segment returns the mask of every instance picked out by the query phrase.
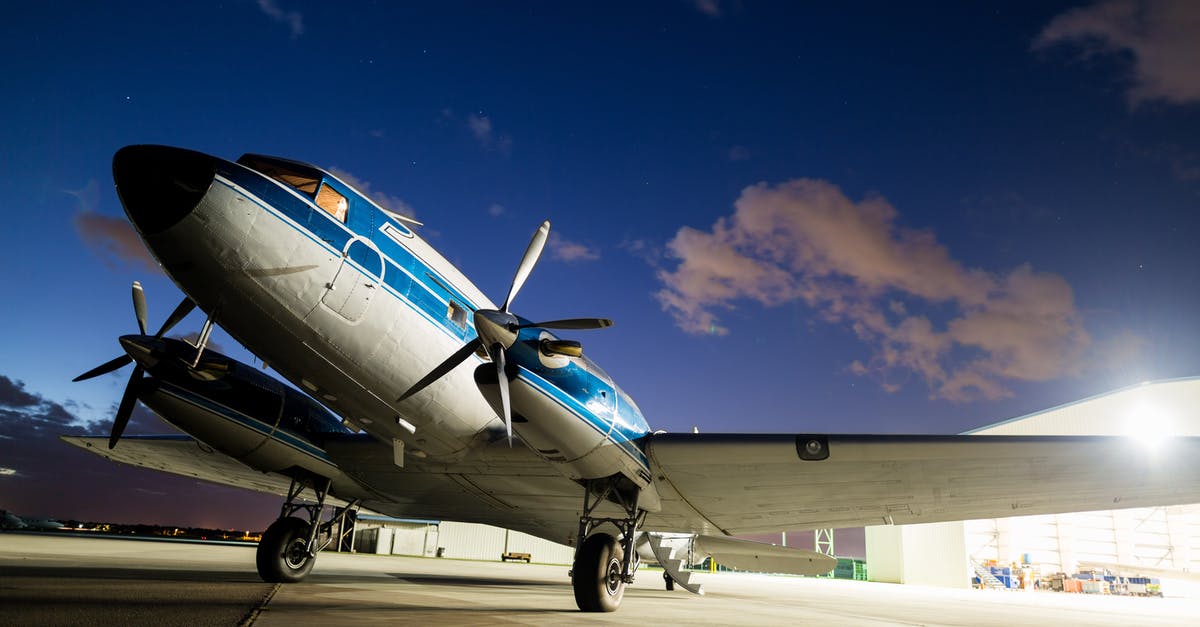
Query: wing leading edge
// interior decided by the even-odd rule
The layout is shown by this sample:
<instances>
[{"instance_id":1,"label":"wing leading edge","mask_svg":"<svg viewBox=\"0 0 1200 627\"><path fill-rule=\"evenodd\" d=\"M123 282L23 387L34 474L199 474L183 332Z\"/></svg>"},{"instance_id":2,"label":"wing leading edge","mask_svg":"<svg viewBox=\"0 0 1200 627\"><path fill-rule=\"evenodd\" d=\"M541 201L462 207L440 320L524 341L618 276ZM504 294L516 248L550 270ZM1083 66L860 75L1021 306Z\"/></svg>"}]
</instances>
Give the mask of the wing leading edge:
<instances>
[{"instance_id":1,"label":"wing leading edge","mask_svg":"<svg viewBox=\"0 0 1200 627\"><path fill-rule=\"evenodd\" d=\"M646 444L664 509L648 517L646 529L730 535L797 529L917 523L1194 503L1200 503L1200 437L1169 438L1150 448L1132 438L1114 436L938 436L656 434ZM825 448L805 450L807 443L815 439Z\"/></svg>"}]
</instances>

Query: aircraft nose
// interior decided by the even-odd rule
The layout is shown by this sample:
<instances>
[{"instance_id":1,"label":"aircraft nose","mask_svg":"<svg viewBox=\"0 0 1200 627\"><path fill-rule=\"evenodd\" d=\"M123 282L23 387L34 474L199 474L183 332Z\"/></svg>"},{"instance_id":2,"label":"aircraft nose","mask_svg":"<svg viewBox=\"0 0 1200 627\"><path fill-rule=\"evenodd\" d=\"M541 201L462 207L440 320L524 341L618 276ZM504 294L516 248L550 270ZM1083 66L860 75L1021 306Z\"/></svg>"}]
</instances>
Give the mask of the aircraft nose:
<instances>
[{"instance_id":1,"label":"aircraft nose","mask_svg":"<svg viewBox=\"0 0 1200 627\"><path fill-rule=\"evenodd\" d=\"M152 235L166 230L187 216L205 194L214 178L215 158L199 152L173 147L153 145L133 145L119 149L113 159L113 174L118 194L129 218L143 235Z\"/></svg>"}]
</instances>

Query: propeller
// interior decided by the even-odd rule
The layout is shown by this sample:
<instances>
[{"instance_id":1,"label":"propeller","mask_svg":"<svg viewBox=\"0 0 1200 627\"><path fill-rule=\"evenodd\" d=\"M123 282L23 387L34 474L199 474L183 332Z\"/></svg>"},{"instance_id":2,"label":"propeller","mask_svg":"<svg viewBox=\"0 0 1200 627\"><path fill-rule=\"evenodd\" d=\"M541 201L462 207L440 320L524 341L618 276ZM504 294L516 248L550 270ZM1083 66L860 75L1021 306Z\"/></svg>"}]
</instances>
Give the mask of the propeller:
<instances>
[{"instance_id":1,"label":"propeller","mask_svg":"<svg viewBox=\"0 0 1200 627\"><path fill-rule=\"evenodd\" d=\"M143 365L137 364L134 369L127 383L115 416L109 440L109 449L114 449L129 421L137 396L144 371ZM141 335L146 335L147 304L141 283L135 280L132 285L132 296L135 315ZM192 311L196 304L186 296L169 316L153 337L159 339ZM135 361L127 354L111 360L76 377L72 381L77 382L93 378L116 370Z\"/></svg>"},{"instance_id":2,"label":"propeller","mask_svg":"<svg viewBox=\"0 0 1200 627\"><path fill-rule=\"evenodd\" d=\"M520 330L533 327L550 329L579 330L606 328L613 325L612 320L601 318L575 318L523 324L510 311L510 307L536 265L545 246L550 228L550 221L544 221L534 233L516 271L508 293L500 309L480 309L475 311L473 318L477 336L447 358L398 398L397 402L403 401L416 394L451 371L482 347L494 365L498 376L502 414L510 447L512 443L512 419L510 394L505 368L507 360L507 351L515 342Z\"/></svg>"}]
</instances>

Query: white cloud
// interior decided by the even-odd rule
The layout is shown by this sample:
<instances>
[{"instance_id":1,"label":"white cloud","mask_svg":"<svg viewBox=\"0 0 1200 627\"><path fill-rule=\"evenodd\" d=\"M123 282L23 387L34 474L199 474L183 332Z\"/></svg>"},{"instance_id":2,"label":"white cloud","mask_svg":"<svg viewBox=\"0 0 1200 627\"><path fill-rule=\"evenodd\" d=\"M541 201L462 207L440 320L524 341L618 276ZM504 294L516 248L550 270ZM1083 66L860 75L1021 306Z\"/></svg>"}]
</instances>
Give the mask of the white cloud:
<instances>
[{"instance_id":1,"label":"white cloud","mask_svg":"<svg viewBox=\"0 0 1200 627\"><path fill-rule=\"evenodd\" d=\"M412 218L416 218L416 212L409 204L400 198L383 192L373 190L370 183L361 179L346 171L333 166L329 171L344 182L350 185L385 209Z\"/></svg>"},{"instance_id":2,"label":"white cloud","mask_svg":"<svg viewBox=\"0 0 1200 627\"><path fill-rule=\"evenodd\" d=\"M467 119L468 126L478 141L485 143L492 141L492 124L490 118L474 114L470 114Z\"/></svg>"},{"instance_id":3,"label":"white cloud","mask_svg":"<svg viewBox=\"0 0 1200 627\"><path fill-rule=\"evenodd\" d=\"M511 136L504 134L496 134L493 129L492 119L482 114L471 114L467 116L467 125L474 136L485 149L497 151L505 155L511 154L512 141Z\"/></svg>"},{"instance_id":4,"label":"white cloud","mask_svg":"<svg viewBox=\"0 0 1200 627\"><path fill-rule=\"evenodd\" d=\"M1200 101L1200 3L1192 0L1107 0L1093 5L1070 10L1054 18L1037 37L1033 45L1036 50L1059 44L1074 45L1084 58L1105 54L1130 55L1132 64L1127 97L1131 107L1150 101L1162 101L1172 104L1187 104Z\"/></svg>"},{"instance_id":5,"label":"white cloud","mask_svg":"<svg viewBox=\"0 0 1200 627\"><path fill-rule=\"evenodd\" d=\"M498 203L493 203L487 208L487 212L489 216L494 217L499 217L505 214L506 210L504 206Z\"/></svg>"},{"instance_id":6,"label":"white cloud","mask_svg":"<svg viewBox=\"0 0 1200 627\"><path fill-rule=\"evenodd\" d=\"M66 193L74 197L77 202L77 206L80 211L95 211L99 205L100 193L99 185L96 179L89 179L87 183L83 188L76 190L62 190Z\"/></svg>"},{"instance_id":7,"label":"white cloud","mask_svg":"<svg viewBox=\"0 0 1200 627\"><path fill-rule=\"evenodd\" d=\"M567 240L556 232L552 232L547 243L553 259L567 262L588 261L598 260L601 256L597 249L578 243Z\"/></svg>"},{"instance_id":8,"label":"white cloud","mask_svg":"<svg viewBox=\"0 0 1200 627\"><path fill-rule=\"evenodd\" d=\"M720 218L708 232L684 226L667 245L678 266L657 272L665 287L656 296L682 329L692 333L727 334L719 316L747 300L769 306L800 300L815 310L825 322L846 326L872 350L871 358L850 363L849 372L875 377L889 391L900 389L895 376L915 372L927 383L933 397L964 401L980 398L994 399L1011 395L1006 382L1048 380L1080 373L1090 341L1074 304L1072 290L1063 278L1022 265L1004 274L969 268L954 260L931 231L905 228L898 224L899 213L882 197L872 196L855 203L828 181L800 179L774 186L762 183L744 189L731 216Z\"/></svg>"},{"instance_id":9,"label":"white cloud","mask_svg":"<svg viewBox=\"0 0 1200 627\"><path fill-rule=\"evenodd\" d=\"M295 39L304 33L303 16L298 11L282 9L274 0L257 0L257 5L262 12L273 20L288 26L292 38Z\"/></svg>"},{"instance_id":10,"label":"white cloud","mask_svg":"<svg viewBox=\"0 0 1200 627\"><path fill-rule=\"evenodd\" d=\"M728 152L728 160L736 162L749 160L751 156L749 150L745 146L739 145L735 145L730 148Z\"/></svg>"}]
</instances>

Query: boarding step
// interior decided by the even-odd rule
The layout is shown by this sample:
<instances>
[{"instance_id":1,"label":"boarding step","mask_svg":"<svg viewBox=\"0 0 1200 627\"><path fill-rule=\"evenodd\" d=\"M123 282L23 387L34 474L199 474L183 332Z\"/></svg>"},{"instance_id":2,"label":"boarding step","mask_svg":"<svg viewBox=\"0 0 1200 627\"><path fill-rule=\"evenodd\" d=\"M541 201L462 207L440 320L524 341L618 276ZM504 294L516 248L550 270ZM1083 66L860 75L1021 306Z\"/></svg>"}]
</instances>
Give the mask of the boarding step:
<instances>
[{"instance_id":1,"label":"boarding step","mask_svg":"<svg viewBox=\"0 0 1200 627\"><path fill-rule=\"evenodd\" d=\"M673 579L676 584L693 593L700 595L704 594L702 584L691 583L692 572L684 569L684 560L675 556L682 550L686 550L686 545L680 542L680 538L667 539L660 533L647 532L645 535L649 546L656 559L667 574Z\"/></svg>"}]
</instances>

